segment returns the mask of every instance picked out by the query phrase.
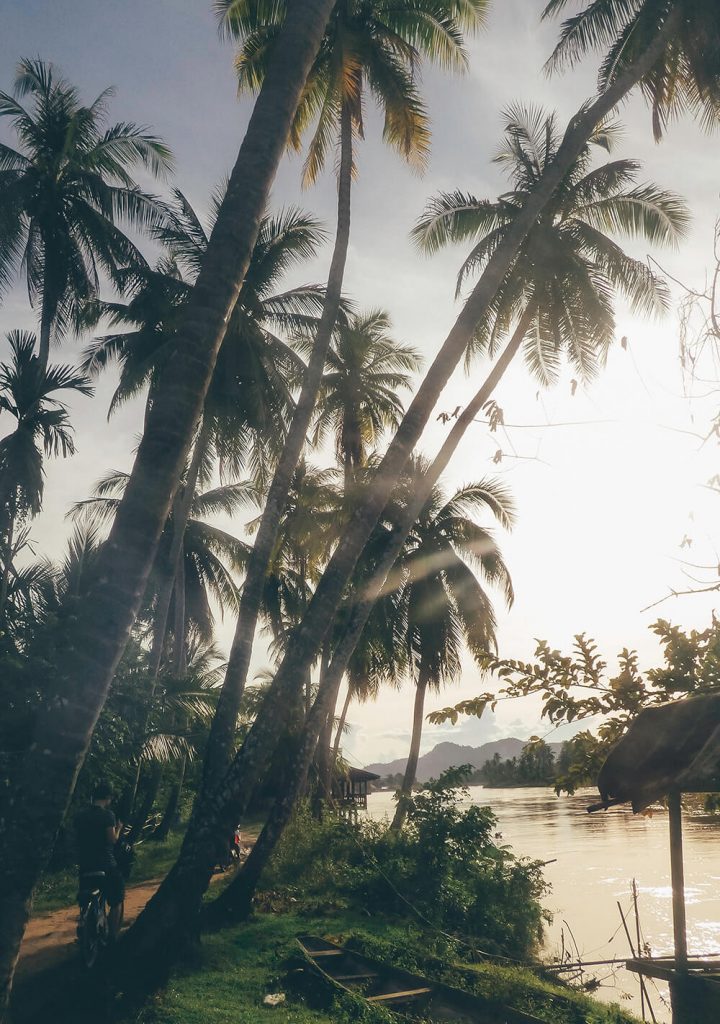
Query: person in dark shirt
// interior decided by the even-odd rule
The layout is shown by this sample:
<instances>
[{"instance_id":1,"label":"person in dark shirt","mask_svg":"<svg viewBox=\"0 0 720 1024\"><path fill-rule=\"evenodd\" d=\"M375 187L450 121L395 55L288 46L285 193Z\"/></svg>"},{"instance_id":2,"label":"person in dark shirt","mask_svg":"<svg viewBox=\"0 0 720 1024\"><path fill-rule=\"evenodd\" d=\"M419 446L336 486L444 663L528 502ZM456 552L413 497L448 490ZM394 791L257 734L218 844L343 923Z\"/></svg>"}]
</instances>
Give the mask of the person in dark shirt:
<instances>
[{"instance_id":1,"label":"person in dark shirt","mask_svg":"<svg viewBox=\"0 0 720 1024\"><path fill-rule=\"evenodd\" d=\"M117 939L122 924L124 893L124 881L115 859L114 848L123 826L118 822L110 807L113 792L107 784L101 783L95 787L92 803L77 815L75 823L78 864L80 876L92 872L105 872L105 877L100 880L100 886L109 906L108 919L111 939Z\"/></svg>"}]
</instances>

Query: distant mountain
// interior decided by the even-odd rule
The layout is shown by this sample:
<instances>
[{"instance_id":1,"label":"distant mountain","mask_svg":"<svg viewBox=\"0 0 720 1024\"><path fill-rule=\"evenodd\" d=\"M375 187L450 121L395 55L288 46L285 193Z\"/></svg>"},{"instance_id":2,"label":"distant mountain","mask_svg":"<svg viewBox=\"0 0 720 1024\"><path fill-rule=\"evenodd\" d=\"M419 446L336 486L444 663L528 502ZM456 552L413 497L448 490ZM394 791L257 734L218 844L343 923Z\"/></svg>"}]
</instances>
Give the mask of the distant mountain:
<instances>
[{"instance_id":1,"label":"distant mountain","mask_svg":"<svg viewBox=\"0 0 720 1024\"><path fill-rule=\"evenodd\" d=\"M449 742L440 743L418 759L417 781L425 782L432 778L436 778L444 771L451 767L467 764L479 768L498 753L503 760L519 756L528 741L512 738L507 738L501 740L489 742L477 747ZM400 758L388 763L378 763L367 765L366 769L383 777L404 772L407 758ZM556 756L562 744L557 742L548 744Z\"/></svg>"}]
</instances>

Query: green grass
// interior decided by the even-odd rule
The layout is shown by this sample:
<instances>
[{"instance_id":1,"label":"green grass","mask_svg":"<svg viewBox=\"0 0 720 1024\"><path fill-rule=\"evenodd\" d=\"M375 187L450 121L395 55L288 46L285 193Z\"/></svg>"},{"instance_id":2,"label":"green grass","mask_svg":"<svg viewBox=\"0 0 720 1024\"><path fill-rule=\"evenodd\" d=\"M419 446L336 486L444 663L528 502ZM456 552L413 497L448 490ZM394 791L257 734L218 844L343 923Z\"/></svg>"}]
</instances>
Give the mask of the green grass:
<instances>
[{"instance_id":1,"label":"green grass","mask_svg":"<svg viewBox=\"0 0 720 1024\"><path fill-rule=\"evenodd\" d=\"M546 982L529 970L484 964L456 967L439 957L428 956L427 950L433 946L433 937L411 930L407 925L346 910L314 914L299 909L278 913L259 913L247 924L204 937L197 963L174 972L167 987L137 1014L124 1019L123 1024L257 1024L258 1020L296 1024L376 1024L398 1020L383 1009L371 1006L358 998L336 993L298 971L300 965L294 936L306 930L346 941L395 963L488 997L493 1002L501 1002L533 1013L548 1024L632 1024L636 1019L616 1007L607 1007L569 989ZM287 1004L274 1008L264 1007L262 998L273 991L287 994Z\"/></svg>"}]
</instances>

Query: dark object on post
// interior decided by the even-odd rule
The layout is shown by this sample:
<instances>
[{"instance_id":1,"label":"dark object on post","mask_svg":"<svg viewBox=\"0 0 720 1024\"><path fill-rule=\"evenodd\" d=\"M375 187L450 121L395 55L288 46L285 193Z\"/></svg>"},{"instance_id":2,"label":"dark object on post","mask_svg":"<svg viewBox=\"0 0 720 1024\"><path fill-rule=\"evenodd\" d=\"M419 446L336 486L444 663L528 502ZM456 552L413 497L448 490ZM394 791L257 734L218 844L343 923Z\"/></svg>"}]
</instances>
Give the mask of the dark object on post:
<instances>
[{"instance_id":1,"label":"dark object on post","mask_svg":"<svg viewBox=\"0 0 720 1024\"><path fill-rule=\"evenodd\" d=\"M629 802L636 814L652 803L667 798L669 814L674 956L658 958L634 957L627 961L626 968L642 976L669 981L675 1024L716 1024L720 1017L720 966L688 957L685 912L681 797L684 792L715 792L720 790L720 695L704 695L644 710L635 719L624 736L611 751L598 776L601 802L588 808L590 812Z\"/></svg>"}]
</instances>

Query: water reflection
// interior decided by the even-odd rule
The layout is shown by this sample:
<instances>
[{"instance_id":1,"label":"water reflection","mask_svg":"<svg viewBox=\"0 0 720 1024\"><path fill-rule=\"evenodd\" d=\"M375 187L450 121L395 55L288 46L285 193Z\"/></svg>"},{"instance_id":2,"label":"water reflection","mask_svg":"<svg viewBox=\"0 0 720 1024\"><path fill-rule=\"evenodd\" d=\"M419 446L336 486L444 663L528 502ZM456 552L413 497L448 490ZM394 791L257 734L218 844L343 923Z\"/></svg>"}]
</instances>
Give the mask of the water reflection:
<instances>
[{"instance_id":1,"label":"water reflection","mask_svg":"<svg viewBox=\"0 0 720 1024\"><path fill-rule=\"evenodd\" d=\"M555 917L546 939L546 952L552 956L563 943L570 944L569 928L584 959L608 959L627 956L629 951L616 904L630 912L632 878L637 878L642 935L655 955L672 952L671 895L667 813L660 808L650 817L636 816L626 807L588 815L586 807L597 799L597 790L580 791L571 797L557 797L548 789L487 789L471 787L470 802L490 805L497 817L502 843L510 846L516 855L543 861L558 859L543 869L552 889L543 902ZM694 955L720 953L720 828L716 820L700 813L688 812L684 815L685 876L689 951ZM606 1001L617 1001L639 1013L638 980L621 969L596 995ZM369 812L374 818L391 814L395 807L390 793L376 793L369 798ZM650 992L658 1022L669 1020L669 1015L654 988ZM632 997L628 1002L622 997L624 992Z\"/></svg>"}]
</instances>

